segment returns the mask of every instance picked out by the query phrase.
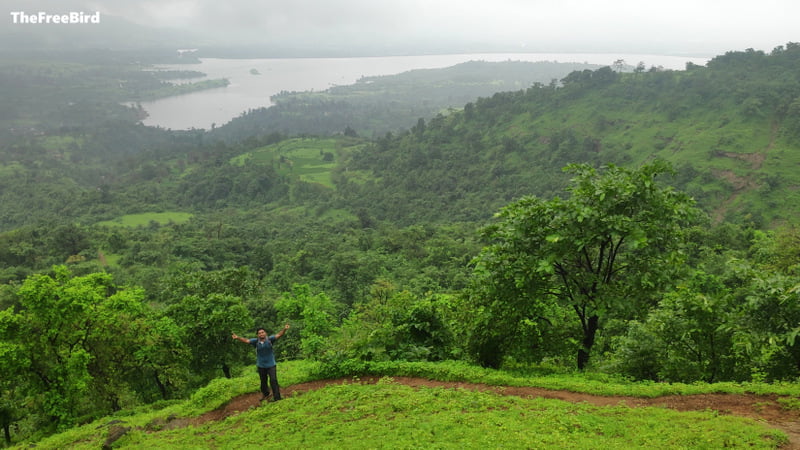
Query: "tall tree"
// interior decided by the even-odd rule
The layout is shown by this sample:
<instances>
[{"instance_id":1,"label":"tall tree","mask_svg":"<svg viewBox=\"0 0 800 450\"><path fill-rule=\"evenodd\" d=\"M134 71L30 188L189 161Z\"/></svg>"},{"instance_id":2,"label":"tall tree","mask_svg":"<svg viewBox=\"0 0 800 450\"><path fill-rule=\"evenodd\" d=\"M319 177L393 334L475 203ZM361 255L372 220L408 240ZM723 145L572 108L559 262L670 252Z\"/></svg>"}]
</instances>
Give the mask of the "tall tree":
<instances>
[{"instance_id":1,"label":"tall tree","mask_svg":"<svg viewBox=\"0 0 800 450\"><path fill-rule=\"evenodd\" d=\"M105 414L121 408L120 399L131 390L126 374L139 370L141 362L136 356L148 334L147 309L141 289L117 287L108 273L95 273L76 277L64 266L55 266L53 275L38 274L30 277L17 289L18 307L0 311L0 375L23 386L33 412L41 415L43 427L62 428L71 426L78 416Z\"/></svg>"},{"instance_id":2,"label":"tall tree","mask_svg":"<svg viewBox=\"0 0 800 450\"><path fill-rule=\"evenodd\" d=\"M478 301L510 314L520 321L547 321L556 307L572 310L581 330L580 342L577 349L577 367L582 370L588 364L597 333L605 319L613 317L631 317L643 301L669 281L680 264L683 228L697 216L698 212L689 196L656 183L655 176L672 170L666 162L656 161L636 169L627 169L610 165L602 173L587 165L570 165L565 169L575 175L568 190L572 197L566 199L557 198L547 201L529 195L503 208L496 216L498 221L485 229L483 235L490 243L476 258L475 267Z\"/></svg>"},{"instance_id":3,"label":"tall tree","mask_svg":"<svg viewBox=\"0 0 800 450\"><path fill-rule=\"evenodd\" d=\"M231 378L231 364L244 362L248 353L243 346L236 346L230 338L231 332L253 330L254 326L253 321L242 299L236 296L216 293L212 293L205 296L187 295L180 302L170 305L165 313L183 329L183 333L188 337L187 345L192 355L192 368L204 376L220 369L227 378Z\"/></svg>"}]
</instances>

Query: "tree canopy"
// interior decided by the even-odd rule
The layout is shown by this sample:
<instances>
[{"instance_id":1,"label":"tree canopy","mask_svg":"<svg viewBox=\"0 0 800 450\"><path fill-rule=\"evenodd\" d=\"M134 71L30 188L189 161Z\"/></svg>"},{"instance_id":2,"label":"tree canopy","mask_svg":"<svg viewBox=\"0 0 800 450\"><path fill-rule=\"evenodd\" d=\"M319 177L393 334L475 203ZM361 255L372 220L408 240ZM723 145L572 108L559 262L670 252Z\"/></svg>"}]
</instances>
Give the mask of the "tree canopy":
<instances>
[{"instance_id":1,"label":"tree canopy","mask_svg":"<svg viewBox=\"0 0 800 450\"><path fill-rule=\"evenodd\" d=\"M608 166L603 173L587 165L569 165L566 170L575 175L568 190L571 195L568 199L555 198L546 201L530 195L508 205L497 214L497 223L486 227L482 235L490 242L475 260L476 296L482 302L496 301L512 305L511 310L527 314L514 314L516 320L545 318L551 302L574 311L582 333L577 348L577 367L584 369L603 320L612 317L634 317L657 290L669 282L680 267L683 229L700 215L688 196L656 182L655 177L670 170L667 163L656 161L636 169Z\"/></svg>"}]
</instances>

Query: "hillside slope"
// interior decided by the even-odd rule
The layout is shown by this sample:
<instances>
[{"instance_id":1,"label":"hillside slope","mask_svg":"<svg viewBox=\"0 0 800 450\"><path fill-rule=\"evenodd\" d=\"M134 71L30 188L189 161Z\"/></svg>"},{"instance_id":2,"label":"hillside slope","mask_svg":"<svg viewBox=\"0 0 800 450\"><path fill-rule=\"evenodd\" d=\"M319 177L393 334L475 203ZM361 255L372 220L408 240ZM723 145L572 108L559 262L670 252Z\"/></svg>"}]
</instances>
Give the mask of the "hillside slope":
<instances>
[{"instance_id":1,"label":"hillside slope","mask_svg":"<svg viewBox=\"0 0 800 450\"><path fill-rule=\"evenodd\" d=\"M800 447L800 423L797 411L784 408L784 397L773 395L735 394L672 395L649 398L598 395L534 387L502 386L414 377L364 377L304 382L284 387L285 399L279 403L260 403L258 392L238 395L216 408L195 416L185 417L165 413L124 415L78 428L42 441L41 446L59 445L74 448L95 448L100 445L110 448L181 447L189 440L201 447L242 447L281 448L298 446L317 448L336 438L338 445L354 448L373 448L379 442L389 447L414 445L473 448L495 445L517 447L600 446L606 448L684 448L730 446L795 449Z\"/></svg>"},{"instance_id":2,"label":"hillside slope","mask_svg":"<svg viewBox=\"0 0 800 450\"><path fill-rule=\"evenodd\" d=\"M690 193L717 220L749 220L764 226L792 218L800 212L800 119L800 46L791 44L768 55L758 51L732 52L712 59L706 67L690 66L687 71L614 72L608 67L593 71L574 72L562 80L563 87L538 84L526 90L501 93L466 104L462 112L419 121L409 132L382 138L348 162L348 169L371 170L377 181L356 186L343 181L338 187L357 208L373 208L379 218L406 223L422 220L474 220L484 218L512 199L529 193L546 197L558 194L565 181L559 170L568 163L636 165L654 158L669 160L677 168L676 178L667 181Z\"/></svg>"},{"instance_id":3,"label":"hillside slope","mask_svg":"<svg viewBox=\"0 0 800 450\"><path fill-rule=\"evenodd\" d=\"M392 382L419 389L437 388L462 390L532 398L554 399L574 403L586 403L596 406L614 406L623 404L628 407L661 407L685 412L690 411L713 411L720 414L745 417L764 422L770 426L786 433L789 440L786 449L800 449L800 414L781 405L780 396L772 395L738 394L716 394L672 395L649 398L625 396L607 396L578 392L531 387L495 386L480 383L448 382L415 377L391 377ZM260 393L252 393L238 396L223 406L182 423L186 425L198 425L212 421L222 420L260 406ZM353 380L347 379L321 380L289 386L285 389L285 396L290 397L332 385L345 384ZM368 377L360 380L361 383L373 384L382 382L380 378Z\"/></svg>"}]
</instances>

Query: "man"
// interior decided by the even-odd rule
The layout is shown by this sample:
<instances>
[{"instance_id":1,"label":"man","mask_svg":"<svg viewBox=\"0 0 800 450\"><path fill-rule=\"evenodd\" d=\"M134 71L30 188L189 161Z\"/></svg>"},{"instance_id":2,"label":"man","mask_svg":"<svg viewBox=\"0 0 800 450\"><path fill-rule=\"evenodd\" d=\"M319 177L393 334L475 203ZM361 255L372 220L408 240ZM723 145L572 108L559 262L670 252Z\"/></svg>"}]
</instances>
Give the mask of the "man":
<instances>
[{"instance_id":1,"label":"man","mask_svg":"<svg viewBox=\"0 0 800 450\"><path fill-rule=\"evenodd\" d=\"M232 338L251 345L256 348L256 364L260 379L260 387L262 395L261 401L267 401L271 394L274 401L282 400L281 399L276 369L276 362L273 350L273 343L282 336L291 327L287 323L277 334L268 336L264 328L257 329L257 338L253 338L249 339L232 334ZM269 379L269 387L267 382ZM270 387L272 391L270 394Z\"/></svg>"}]
</instances>

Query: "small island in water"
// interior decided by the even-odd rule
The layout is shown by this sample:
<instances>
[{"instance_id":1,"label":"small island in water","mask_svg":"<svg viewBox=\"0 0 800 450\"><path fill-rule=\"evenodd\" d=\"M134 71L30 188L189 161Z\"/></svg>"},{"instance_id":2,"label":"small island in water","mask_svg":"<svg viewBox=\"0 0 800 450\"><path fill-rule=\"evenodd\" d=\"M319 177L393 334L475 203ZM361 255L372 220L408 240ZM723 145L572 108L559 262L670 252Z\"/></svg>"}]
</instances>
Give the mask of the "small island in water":
<instances>
[{"instance_id":1,"label":"small island in water","mask_svg":"<svg viewBox=\"0 0 800 450\"><path fill-rule=\"evenodd\" d=\"M257 69L253 68L251 69L250 70L250 74L255 75L260 75L260 73Z\"/></svg>"}]
</instances>

